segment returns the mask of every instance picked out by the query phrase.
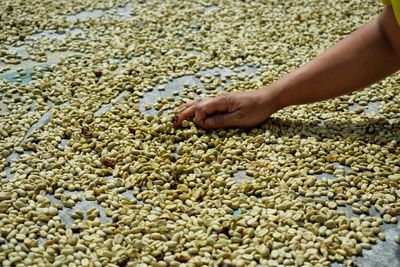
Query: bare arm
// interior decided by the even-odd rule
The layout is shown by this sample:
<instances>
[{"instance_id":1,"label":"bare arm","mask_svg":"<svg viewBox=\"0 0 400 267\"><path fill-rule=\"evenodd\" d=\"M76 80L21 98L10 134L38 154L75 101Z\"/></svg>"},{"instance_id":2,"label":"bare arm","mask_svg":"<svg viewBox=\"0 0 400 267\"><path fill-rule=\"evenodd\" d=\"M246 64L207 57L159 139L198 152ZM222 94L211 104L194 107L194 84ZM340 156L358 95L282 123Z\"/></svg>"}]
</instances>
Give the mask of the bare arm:
<instances>
[{"instance_id":1,"label":"bare arm","mask_svg":"<svg viewBox=\"0 0 400 267\"><path fill-rule=\"evenodd\" d=\"M196 123L204 128L240 127L245 128L252 127L262 122L279 109L291 105L310 103L342 95L365 87L393 73L400 68L400 28L396 20L391 7L385 7L378 17L363 26L331 48L308 63L272 84L258 90L241 93L233 93L214 98L207 98L185 104L181 106L183 110L176 119L175 126L179 127L184 120L193 116Z\"/></svg>"},{"instance_id":2,"label":"bare arm","mask_svg":"<svg viewBox=\"0 0 400 267\"><path fill-rule=\"evenodd\" d=\"M278 109L290 105L314 102L342 95L365 87L395 72L400 66L400 29L395 18L391 7L385 7L378 17L366 24L313 60L279 80L264 90L274 90L277 95Z\"/></svg>"}]
</instances>

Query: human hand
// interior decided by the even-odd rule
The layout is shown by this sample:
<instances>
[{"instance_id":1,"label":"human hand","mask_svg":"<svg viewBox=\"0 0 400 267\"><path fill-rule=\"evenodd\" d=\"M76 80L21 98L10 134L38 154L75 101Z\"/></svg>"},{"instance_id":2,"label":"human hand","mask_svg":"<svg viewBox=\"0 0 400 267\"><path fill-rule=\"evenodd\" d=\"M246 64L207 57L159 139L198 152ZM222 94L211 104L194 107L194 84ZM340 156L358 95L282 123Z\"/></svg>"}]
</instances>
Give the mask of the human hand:
<instances>
[{"instance_id":1,"label":"human hand","mask_svg":"<svg viewBox=\"0 0 400 267\"><path fill-rule=\"evenodd\" d=\"M258 90L239 93L229 93L213 98L202 98L183 104L177 108L178 114L174 122L174 127L180 127L183 121L193 117L195 123L203 128L207 129L224 128L231 127L248 128L253 127L259 124L269 117L273 113L278 110L275 99L271 93L266 90Z\"/></svg>"}]
</instances>

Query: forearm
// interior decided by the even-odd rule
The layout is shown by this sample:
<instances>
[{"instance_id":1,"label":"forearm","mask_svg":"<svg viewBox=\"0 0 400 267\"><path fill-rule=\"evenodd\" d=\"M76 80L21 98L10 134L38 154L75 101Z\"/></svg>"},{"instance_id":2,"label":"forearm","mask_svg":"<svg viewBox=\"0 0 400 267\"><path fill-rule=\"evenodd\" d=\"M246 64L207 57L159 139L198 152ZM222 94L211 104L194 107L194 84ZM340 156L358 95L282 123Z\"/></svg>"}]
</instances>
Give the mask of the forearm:
<instances>
[{"instance_id":1,"label":"forearm","mask_svg":"<svg viewBox=\"0 0 400 267\"><path fill-rule=\"evenodd\" d=\"M277 109L290 105L310 103L342 95L365 87L395 72L400 66L399 46L398 39L393 42L393 35L390 39L387 34L398 35L394 38L400 38L400 30L394 17L392 11L387 7L379 16L379 17L368 23L331 48L308 63L279 80L263 90L267 91L272 89L277 101Z\"/></svg>"}]
</instances>

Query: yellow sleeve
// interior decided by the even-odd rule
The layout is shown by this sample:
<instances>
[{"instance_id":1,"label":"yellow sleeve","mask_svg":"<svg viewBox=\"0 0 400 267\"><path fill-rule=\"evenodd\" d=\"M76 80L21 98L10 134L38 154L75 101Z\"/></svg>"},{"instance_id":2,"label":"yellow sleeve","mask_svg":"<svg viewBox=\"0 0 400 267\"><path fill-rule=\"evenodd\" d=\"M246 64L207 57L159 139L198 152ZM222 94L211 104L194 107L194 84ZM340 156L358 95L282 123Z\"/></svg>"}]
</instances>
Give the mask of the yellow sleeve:
<instances>
[{"instance_id":1,"label":"yellow sleeve","mask_svg":"<svg viewBox=\"0 0 400 267\"><path fill-rule=\"evenodd\" d=\"M387 5L392 5L393 10L398 23L399 23L400 26L400 0L382 0L383 3Z\"/></svg>"}]
</instances>

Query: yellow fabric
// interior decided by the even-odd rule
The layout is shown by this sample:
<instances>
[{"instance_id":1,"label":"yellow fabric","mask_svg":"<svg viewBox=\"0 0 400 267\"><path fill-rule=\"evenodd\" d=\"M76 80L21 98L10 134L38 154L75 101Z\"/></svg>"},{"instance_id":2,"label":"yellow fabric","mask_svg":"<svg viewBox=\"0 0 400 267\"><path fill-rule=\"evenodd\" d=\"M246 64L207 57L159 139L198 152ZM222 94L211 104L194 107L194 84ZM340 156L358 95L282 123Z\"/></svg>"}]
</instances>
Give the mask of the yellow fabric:
<instances>
[{"instance_id":1,"label":"yellow fabric","mask_svg":"<svg viewBox=\"0 0 400 267\"><path fill-rule=\"evenodd\" d=\"M400 26L400 0L382 0L383 3L387 5L392 5L393 10L398 23L399 23Z\"/></svg>"}]
</instances>

